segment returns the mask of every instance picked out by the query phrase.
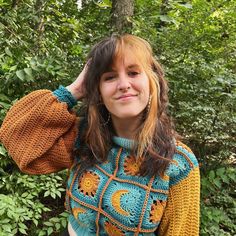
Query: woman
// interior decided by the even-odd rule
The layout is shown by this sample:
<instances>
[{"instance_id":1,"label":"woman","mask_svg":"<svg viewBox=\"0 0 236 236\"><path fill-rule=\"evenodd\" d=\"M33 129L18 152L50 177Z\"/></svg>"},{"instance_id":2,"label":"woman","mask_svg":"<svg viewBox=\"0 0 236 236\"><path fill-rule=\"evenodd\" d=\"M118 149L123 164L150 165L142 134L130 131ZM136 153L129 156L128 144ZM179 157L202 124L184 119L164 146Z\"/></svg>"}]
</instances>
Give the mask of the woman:
<instances>
[{"instance_id":1,"label":"woman","mask_svg":"<svg viewBox=\"0 0 236 236\"><path fill-rule=\"evenodd\" d=\"M113 36L98 43L90 52L87 64L77 79L66 88L61 86L56 91L40 90L31 93L16 103L11 109L5 119L0 132L0 139L23 172L31 174L45 174L69 168L65 206L70 213L68 227L68 235L151 235L194 236L198 235L199 219L199 170L197 161L192 151L178 140L167 113L167 84L163 76L162 69L154 57L150 45L144 40L138 37L130 35ZM85 106L84 117L77 118L72 108L82 98Z\"/></svg>"}]
</instances>

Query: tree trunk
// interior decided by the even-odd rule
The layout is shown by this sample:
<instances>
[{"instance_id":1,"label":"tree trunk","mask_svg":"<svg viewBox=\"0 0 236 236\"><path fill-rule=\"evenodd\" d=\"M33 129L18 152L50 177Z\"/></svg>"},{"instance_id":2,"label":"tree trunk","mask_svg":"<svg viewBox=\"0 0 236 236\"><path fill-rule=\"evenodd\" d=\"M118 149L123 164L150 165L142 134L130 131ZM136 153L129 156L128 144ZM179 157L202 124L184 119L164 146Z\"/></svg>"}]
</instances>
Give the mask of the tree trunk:
<instances>
[{"instance_id":1,"label":"tree trunk","mask_svg":"<svg viewBox=\"0 0 236 236\"><path fill-rule=\"evenodd\" d=\"M134 0L112 0L112 15L111 19L113 31L119 33L121 33L129 31L132 27L132 23L130 19L133 16L134 12Z\"/></svg>"},{"instance_id":2,"label":"tree trunk","mask_svg":"<svg viewBox=\"0 0 236 236\"><path fill-rule=\"evenodd\" d=\"M20 1L21 0L13 0L12 3L12 8L15 9L17 8Z\"/></svg>"}]
</instances>

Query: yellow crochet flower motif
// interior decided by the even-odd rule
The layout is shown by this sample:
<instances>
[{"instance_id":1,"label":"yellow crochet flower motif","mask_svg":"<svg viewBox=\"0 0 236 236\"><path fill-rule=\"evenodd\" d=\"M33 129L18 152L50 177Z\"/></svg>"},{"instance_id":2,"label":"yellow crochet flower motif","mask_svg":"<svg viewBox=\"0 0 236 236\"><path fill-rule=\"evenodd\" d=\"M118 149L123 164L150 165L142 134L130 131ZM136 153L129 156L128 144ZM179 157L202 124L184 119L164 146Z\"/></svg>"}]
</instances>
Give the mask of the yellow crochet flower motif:
<instances>
[{"instance_id":1,"label":"yellow crochet flower motif","mask_svg":"<svg viewBox=\"0 0 236 236\"><path fill-rule=\"evenodd\" d=\"M138 175L139 170L142 162L142 158L138 158L137 160L134 156L127 156L124 162L124 170L126 174L131 175L133 176Z\"/></svg>"},{"instance_id":2,"label":"yellow crochet flower motif","mask_svg":"<svg viewBox=\"0 0 236 236\"><path fill-rule=\"evenodd\" d=\"M162 180L167 181L169 180L169 176L165 174L164 174L160 176Z\"/></svg>"},{"instance_id":3,"label":"yellow crochet flower motif","mask_svg":"<svg viewBox=\"0 0 236 236\"><path fill-rule=\"evenodd\" d=\"M150 217L150 221L153 223L158 223L161 219L166 205L166 201L161 201L158 200L154 201L154 202L151 207Z\"/></svg>"},{"instance_id":4,"label":"yellow crochet flower motif","mask_svg":"<svg viewBox=\"0 0 236 236\"><path fill-rule=\"evenodd\" d=\"M86 171L82 176L80 179L79 184L79 190L85 195L92 196L93 198L96 193L98 187L99 181L100 179L98 175L90 171Z\"/></svg>"},{"instance_id":5,"label":"yellow crochet flower motif","mask_svg":"<svg viewBox=\"0 0 236 236\"><path fill-rule=\"evenodd\" d=\"M179 146L180 146L188 151L188 152L193 153L191 149L187 146L181 142L180 141L176 141L176 145Z\"/></svg>"},{"instance_id":6,"label":"yellow crochet flower motif","mask_svg":"<svg viewBox=\"0 0 236 236\"><path fill-rule=\"evenodd\" d=\"M106 221L104 225L104 228L108 235L111 236L125 236L124 232L121 231L121 230L111 223L107 221Z\"/></svg>"}]
</instances>

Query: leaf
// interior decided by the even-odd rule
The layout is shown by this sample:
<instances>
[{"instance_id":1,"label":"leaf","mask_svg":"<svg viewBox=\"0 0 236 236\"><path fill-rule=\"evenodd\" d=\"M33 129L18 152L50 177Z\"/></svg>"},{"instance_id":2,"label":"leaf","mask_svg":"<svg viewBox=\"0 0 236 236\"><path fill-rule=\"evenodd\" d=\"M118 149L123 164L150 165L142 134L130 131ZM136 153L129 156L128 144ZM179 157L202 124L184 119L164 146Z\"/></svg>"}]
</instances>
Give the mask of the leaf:
<instances>
[{"instance_id":1,"label":"leaf","mask_svg":"<svg viewBox=\"0 0 236 236\"><path fill-rule=\"evenodd\" d=\"M60 219L56 217L54 217L49 220L56 223L60 222Z\"/></svg>"},{"instance_id":2,"label":"leaf","mask_svg":"<svg viewBox=\"0 0 236 236\"><path fill-rule=\"evenodd\" d=\"M213 183L219 188L221 188L222 184L221 185L220 179L217 178L213 180Z\"/></svg>"},{"instance_id":3,"label":"leaf","mask_svg":"<svg viewBox=\"0 0 236 236\"><path fill-rule=\"evenodd\" d=\"M221 177L223 176L225 172L225 168L221 167L223 168L220 168L216 170L216 174Z\"/></svg>"},{"instance_id":4,"label":"leaf","mask_svg":"<svg viewBox=\"0 0 236 236\"><path fill-rule=\"evenodd\" d=\"M47 230L48 235L51 235L53 232L53 228L51 227L50 226Z\"/></svg>"},{"instance_id":5,"label":"leaf","mask_svg":"<svg viewBox=\"0 0 236 236\"><path fill-rule=\"evenodd\" d=\"M50 195L50 193L51 192L47 191L44 193L44 197L46 197Z\"/></svg>"},{"instance_id":6,"label":"leaf","mask_svg":"<svg viewBox=\"0 0 236 236\"><path fill-rule=\"evenodd\" d=\"M1 93L0 96L0 100L2 101L6 101L11 102L11 101L6 95Z\"/></svg>"},{"instance_id":7,"label":"leaf","mask_svg":"<svg viewBox=\"0 0 236 236\"><path fill-rule=\"evenodd\" d=\"M11 231L12 235L16 235L17 231L18 231L16 227L15 229L14 229Z\"/></svg>"},{"instance_id":8,"label":"leaf","mask_svg":"<svg viewBox=\"0 0 236 236\"><path fill-rule=\"evenodd\" d=\"M28 229L28 228L25 224L21 223L17 224L21 227L20 228L24 229Z\"/></svg>"},{"instance_id":9,"label":"leaf","mask_svg":"<svg viewBox=\"0 0 236 236\"><path fill-rule=\"evenodd\" d=\"M53 191L51 194L51 197L55 199L56 197L56 195Z\"/></svg>"},{"instance_id":10,"label":"leaf","mask_svg":"<svg viewBox=\"0 0 236 236\"><path fill-rule=\"evenodd\" d=\"M26 192L24 192L21 197L24 198L28 196L28 193Z\"/></svg>"},{"instance_id":11,"label":"leaf","mask_svg":"<svg viewBox=\"0 0 236 236\"><path fill-rule=\"evenodd\" d=\"M38 226L38 220L37 219L33 219L34 224L37 226Z\"/></svg>"},{"instance_id":12,"label":"leaf","mask_svg":"<svg viewBox=\"0 0 236 236\"><path fill-rule=\"evenodd\" d=\"M159 16L161 21L166 22L172 22L172 18L166 15L161 15Z\"/></svg>"},{"instance_id":13,"label":"leaf","mask_svg":"<svg viewBox=\"0 0 236 236\"><path fill-rule=\"evenodd\" d=\"M60 198L61 198L61 192L57 191L56 191L56 195Z\"/></svg>"},{"instance_id":14,"label":"leaf","mask_svg":"<svg viewBox=\"0 0 236 236\"><path fill-rule=\"evenodd\" d=\"M46 232L42 230L41 230L38 235L38 236L42 236L46 235Z\"/></svg>"},{"instance_id":15,"label":"leaf","mask_svg":"<svg viewBox=\"0 0 236 236\"><path fill-rule=\"evenodd\" d=\"M66 228L67 222L66 218L65 220L64 218L61 222L62 226L65 228Z\"/></svg>"},{"instance_id":16,"label":"leaf","mask_svg":"<svg viewBox=\"0 0 236 236\"><path fill-rule=\"evenodd\" d=\"M10 67L9 71L15 71L17 69L17 65L13 65L15 66Z\"/></svg>"},{"instance_id":17,"label":"leaf","mask_svg":"<svg viewBox=\"0 0 236 236\"><path fill-rule=\"evenodd\" d=\"M44 225L52 227L50 226L53 226L53 223L51 222L44 222Z\"/></svg>"},{"instance_id":18,"label":"leaf","mask_svg":"<svg viewBox=\"0 0 236 236\"><path fill-rule=\"evenodd\" d=\"M61 224L57 223L55 225L57 231L61 228Z\"/></svg>"},{"instance_id":19,"label":"leaf","mask_svg":"<svg viewBox=\"0 0 236 236\"><path fill-rule=\"evenodd\" d=\"M5 48L5 52L8 56L12 57L12 54L9 48L7 47Z\"/></svg>"},{"instance_id":20,"label":"leaf","mask_svg":"<svg viewBox=\"0 0 236 236\"><path fill-rule=\"evenodd\" d=\"M29 76L32 77L32 69L30 68L24 68L24 72Z\"/></svg>"},{"instance_id":21,"label":"leaf","mask_svg":"<svg viewBox=\"0 0 236 236\"><path fill-rule=\"evenodd\" d=\"M24 70L19 70L15 72L17 73L16 74L18 78L22 81L24 81L25 77L25 75Z\"/></svg>"},{"instance_id":22,"label":"leaf","mask_svg":"<svg viewBox=\"0 0 236 236\"><path fill-rule=\"evenodd\" d=\"M222 178L222 179L224 183L225 183L229 184L230 182L228 177L224 175L220 177Z\"/></svg>"},{"instance_id":23,"label":"leaf","mask_svg":"<svg viewBox=\"0 0 236 236\"><path fill-rule=\"evenodd\" d=\"M12 228L10 224L6 224L1 226L3 230L7 232L11 232Z\"/></svg>"},{"instance_id":24,"label":"leaf","mask_svg":"<svg viewBox=\"0 0 236 236\"><path fill-rule=\"evenodd\" d=\"M211 180L215 178L215 173L212 169L209 174L209 177Z\"/></svg>"},{"instance_id":25,"label":"leaf","mask_svg":"<svg viewBox=\"0 0 236 236\"><path fill-rule=\"evenodd\" d=\"M19 228L19 231L23 234L27 235L27 233L25 229L21 228Z\"/></svg>"},{"instance_id":26,"label":"leaf","mask_svg":"<svg viewBox=\"0 0 236 236\"><path fill-rule=\"evenodd\" d=\"M5 148L2 146L0 146L0 155L6 156L6 152L7 153Z\"/></svg>"},{"instance_id":27,"label":"leaf","mask_svg":"<svg viewBox=\"0 0 236 236\"><path fill-rule=\"evenodd\" d=\"M4 219L0 221L2 223L0 224L5 224L10 222L10 219Z\"/></svg>"},{"instance_id":28,"label":"leaf","mask_svg":"<svg viewBox=\"0 0 236 236\"><path fill-rule=\"evenodd\" d=\"M11 105L7 103L3 102L0 102L0 107L3 107L7 109L10 108Z\"/></svg>"}]
</instances>

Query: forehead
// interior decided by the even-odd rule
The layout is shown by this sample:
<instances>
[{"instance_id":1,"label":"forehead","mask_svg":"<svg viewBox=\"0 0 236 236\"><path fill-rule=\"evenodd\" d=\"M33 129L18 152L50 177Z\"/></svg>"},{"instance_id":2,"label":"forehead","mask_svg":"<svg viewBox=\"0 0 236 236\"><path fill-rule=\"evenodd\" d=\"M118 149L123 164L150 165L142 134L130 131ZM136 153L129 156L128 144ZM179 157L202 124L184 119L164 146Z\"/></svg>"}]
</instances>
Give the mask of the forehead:
<instances>
[{"instance_id":1,"label":"forehead","mask_svg":"<svg viewBox=\"0 0 236 236\"><path fill-rule=\"evenodd\" d=\"M129 49L124 49L126 50L122 50L122 51L115 54L113 59L112 68L117 68L121 66L130 67L138 67L142 68L143 66L138 56L133 50Z\"/></svg>"}]
</instances>

